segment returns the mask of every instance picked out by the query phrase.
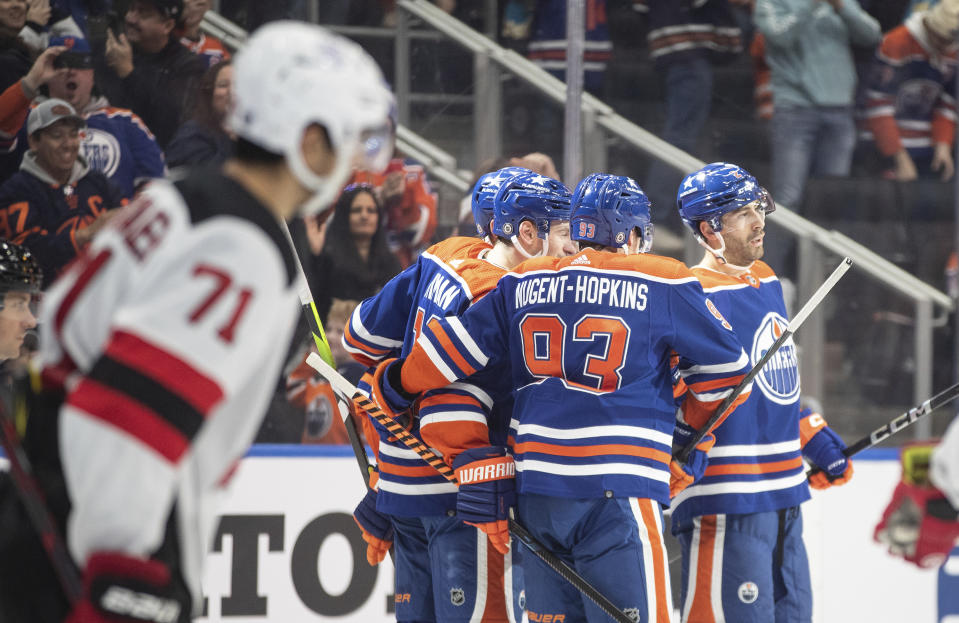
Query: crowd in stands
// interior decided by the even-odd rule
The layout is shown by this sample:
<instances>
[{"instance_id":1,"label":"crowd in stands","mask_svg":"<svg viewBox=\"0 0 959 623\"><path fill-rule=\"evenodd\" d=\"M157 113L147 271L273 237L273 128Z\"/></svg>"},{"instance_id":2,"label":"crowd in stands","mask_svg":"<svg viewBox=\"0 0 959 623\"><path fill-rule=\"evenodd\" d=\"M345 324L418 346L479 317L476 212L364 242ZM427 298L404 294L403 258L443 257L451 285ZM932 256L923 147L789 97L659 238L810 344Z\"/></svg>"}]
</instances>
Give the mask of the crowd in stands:
<instances>
[{"instance_id":1,"label":"crowd in stands","mask_svg":"<svg viewBox=\"0 0 959 623\"><path fill-rule=\"evenodd\" d=\"M770 186L776 201L802 211L809 176L847 177L856 165L877 178L905 182L918 179L947 181L952 178L956 107L953 95L959 58L959 0L589 0L586 4L585 89L603 97L606 72L625 24L645 40L645 57L662 80L662 126L652 130L695 156L715 100L717 69L732 59L752 55L755 71L757 123L768 123L771 160ZM233 141L226 123L232 76L229 50L199 28L211 0L0 0L0 237L28 246L39 259L49 284L101 226L150 179L178 175L187 167L216 166L230 157ZM383 174L357 172L333 207L318 218L291 225L321 317L328 323L331 341L355 302L372 295L436 239L438 199L421 164L396 157ZM567 56L565 0L500 0L496 37L562 79ZM317 440L336 428L332 398L294 359L285 393L303 411L302 427L263 438ZM395 23L397 7L387 0L321 2L321 23L385 26ZM273 18L306 18L306 2L221 1L220 12L250 29ZM653 199L669 207L658 212L669 226L676 174L658 162L645 171L633 172ZM506 165L525 166L552 177L560 177L550 157L536 153L479 163L476 176ZM437 0L439 7L482 30L481 3ZM468 200L464 200L458 232L472 234ZM768 244L767 249L788 249L787 244Z\"/></svg>"}]
</instances>

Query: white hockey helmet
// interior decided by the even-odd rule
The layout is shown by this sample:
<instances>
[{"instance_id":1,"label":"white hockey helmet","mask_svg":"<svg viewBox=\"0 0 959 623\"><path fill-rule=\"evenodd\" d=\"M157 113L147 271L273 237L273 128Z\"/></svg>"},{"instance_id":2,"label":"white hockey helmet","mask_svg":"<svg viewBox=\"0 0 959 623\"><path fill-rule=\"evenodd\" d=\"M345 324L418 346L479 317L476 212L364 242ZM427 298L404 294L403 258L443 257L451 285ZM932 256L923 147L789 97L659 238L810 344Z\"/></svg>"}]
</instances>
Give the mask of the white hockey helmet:
<instances>
[{"instance_id":1,"label":"white hockey helmet","mask_svg":"<svg viewBox=\"0 0 959 623\"><path fill-rule=\"evenodd\" d=\"M267 24L253 33L234 59L234 106L230 116L230 126L238 136L270 152L282 154L297 180L316 194L304 210L310 212L323 208L334 198L354 167L378 172L384 169L392 156L395 127L390 117L395 107L394 99L373 59L358 45L321 27L303 22L279 21ZM305 130L315 122L326 129L336 157L333 171L325 176L316 175L303 160L301 142Z\"/></svg>"}]
</instances>

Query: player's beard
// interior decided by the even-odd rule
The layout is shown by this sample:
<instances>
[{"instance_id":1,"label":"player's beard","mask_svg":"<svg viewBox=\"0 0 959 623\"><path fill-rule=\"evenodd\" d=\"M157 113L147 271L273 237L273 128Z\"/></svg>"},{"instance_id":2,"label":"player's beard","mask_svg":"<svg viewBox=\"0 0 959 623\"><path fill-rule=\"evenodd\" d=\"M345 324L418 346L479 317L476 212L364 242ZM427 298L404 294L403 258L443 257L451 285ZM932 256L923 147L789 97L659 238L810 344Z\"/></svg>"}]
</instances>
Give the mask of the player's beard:
<instances>
[{"instance_id":1,"label":"player's beard","mask_svg":"<svg viewBox=\"0 0 959 623\"><path fill-rule=\"evenodd\" d=\"M759 246L754 246L749 242L765 232L759 232L753 234L746 238L738 236L725 236L724 240L726 247L724 255L727 261L731 264L738 266L748 266L763 256L764 252L764 247L761 243Z\"/></svg>"}]
</instances>

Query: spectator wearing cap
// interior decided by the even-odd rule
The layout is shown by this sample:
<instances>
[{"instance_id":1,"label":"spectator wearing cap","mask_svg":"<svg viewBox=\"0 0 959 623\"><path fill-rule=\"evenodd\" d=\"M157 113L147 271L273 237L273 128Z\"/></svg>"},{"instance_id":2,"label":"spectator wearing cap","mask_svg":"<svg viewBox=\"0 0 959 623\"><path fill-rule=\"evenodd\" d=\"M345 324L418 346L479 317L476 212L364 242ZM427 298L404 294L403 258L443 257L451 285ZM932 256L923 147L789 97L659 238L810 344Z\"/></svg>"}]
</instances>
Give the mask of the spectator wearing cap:
<instances>
[{"instance_id":1,"label":"spectator wearing cap","mask_svg":"<svg viewBox=\"0 0 959 623\"><path fill-rule=\"evenodd\" d=\"M55 62L61 69L46 82L45 88L49 96L67 101L86 121L86 127L81 133L81 153L91 168L102 172L122 191L124 198L132 198L136 188L150 179L166 176L163 155L152 134L140 118L130 110L111 106L104 96L94 94L94 69L89 45L86 40L72 37L51 37L50 46L64 49ZM13 117L15 111L5 107L0 99L0 119ZM24 146L27 142L26 126L22 123L17 142ZM10 104L22 106L25 121L29 103L25 98Z\"/></svg>"},{"instance_id":2,"label":"spectator wearing cap","mask_svg":"<svg viewBox=\"0 0 959 623\"><path fill-rule=\"evenodd\" d=\"M0 237L25 246L35 255L43 270L45 288L113 214L110 209L125 203L119 191L102 173L91 170L80 153L80 130L86 124L67 101L49 98L30 112L27 123L30 150L25 154L20 170L0 187Z\"/></svg>"},{"instance_id":3,"label":"spectator wearing cap","mask_svg":"<svg viewBox=\"0 0 959 623\"><path fill-rule=\"evenodd\" d=\"M183 13L178 31L180 42L192 52L198 55L205 61L208 68L230 59L230 54L223 43L216 37L203 33L200 29L200 25L206 12L211 8L210 0L185 0Z\"/></svg>"},{"instance_id":4,"label":"spectator wearing cap","mask_svg":"<svg viewBox=\"0 0 959 623\"><path fill-rule=\"evenodd\" d=\"M205 68L204 61L181 45L173 30L183 10L183 0L133 0L124 16L125 31L117 34L108 29L104 55L95 57L97 81L101 91L113 105L128 108L139 115L153 133L161 148L165 148L181 122L187 102Z\"/></svg>"},{"instance_id":5,"label":"spectator wearing cap","mask_svg":"<svg viewBox=\"0 0 959 623\"><path fill-rule=\"evenodd\" d=\"M86 122L86 129L81 132L81 152L92 169L102 172L122 191L124 197L131 198L138 187L150 179L165 177L164 156L154 136L140 117L130 109L112 106L106 97L95 92L93 61L89 45L84 39L51 38L51 46L64 45L68 50L59 56L66 71L57 75L46 84L49 95L69 102Z\"/></svg>"},{"instance_id":6,"label":"spectator wearing cap","mask_svg":"<svg viewBox=\"0 0 959 623\"><path fill-rule=\"evenodd\" d=\"M952 150L956 128L956 102L952 94L959 56L959 0L943 0L927 11L914 13L902 24L888 32L883 38L866 78L865 93L865 114L869 139L873 140L881 171L900 182L936 176L945 181L952 177L954 170Z\"/></svg>"}]
</instances>

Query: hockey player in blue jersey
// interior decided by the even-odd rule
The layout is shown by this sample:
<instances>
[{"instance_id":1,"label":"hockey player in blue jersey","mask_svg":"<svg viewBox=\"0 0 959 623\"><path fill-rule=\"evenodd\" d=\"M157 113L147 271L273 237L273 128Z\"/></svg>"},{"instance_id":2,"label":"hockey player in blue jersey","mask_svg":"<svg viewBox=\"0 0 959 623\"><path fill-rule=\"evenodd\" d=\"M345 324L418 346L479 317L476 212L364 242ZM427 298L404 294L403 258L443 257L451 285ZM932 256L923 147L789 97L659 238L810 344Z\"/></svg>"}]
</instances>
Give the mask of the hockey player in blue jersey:
<instances>
[{"instance_id":1,"label":"hockey player in blue jersey","mask_svg":"<svg viewBox=\"0 0 959 623\"><path fill-rule=\"evenodd\" d=\"M504 622L522 619L517 565L507 548L490 547L484 534L455 517L457 488L384 430L378 429L378 492L370 491L356 509L355 517L368 543L368 560L373 565L383 558L391 540L395 546L396 580L396 612L398 621ZM569 235L569 191L560 182L514 166L482 177L473 191L472 206L479 234L494 241L492 245L477 238L450 238L430 248L410 267L386 284L381 292L363 302L352 315L342 341L354 358L368 365L389 356L408 353L426 320L461 312L491 289L503 274L531 255L548 254L562 257L576 251ZM449 462L460 452L506 442L508 425L494 426L486 421L492 406L493 381L480 379L471 383L459 383L424 396L410 425L411 432L442 453Z\"/></svg>"},{"instance_id":2,"label":"hockey player in blue jersey","mask_svg":"<svg viewBox=\"0 0 959 623\"><path fill-rule=\"evenodd\" d=\"M810 497L802 458L825 470L808 483L819 489L846 482L852 475L852 464L841 452L846 447L818 413L800 410L800 388L795 345L790 339L756 377L750 398L717 429L704 476L672 500L672 529L682 545L682 614L684 622L808 622L811 618L811 594L808 564L802 537L802 521L799 505ZM781 287L775 273L762 261L765 217L776 208L770 197L751 174L736 165L715 162L687 176L679 187L677 200L680 216L706 251L701 263L691 269L722 316L729 319L754 365L789 324Z\"/></svg>"},{"instance_id":3,"label":"hockey player in blue jersey","mask_svg":"<svg viewBox=\"0 0 959 623\"><path fill-rule=\"evenodd\" d=\"M530 532L621 608L643 622L670 622L672 613L662 533L661 506L668 504L672 484L679 488L688 482L683 469L673 466L670 452L676 419L668 361L672 351L680 353L680 367L690 387L679 418L698 428L744 376L748 358L726 322L708 305L698 282L685 265L672 259L636 253L651 241L648 199L631 179L593 174L580 183L573 197L572 235L588 248L571 257L530 259L500 279L497 287L460 316L431 319L405 360L382 362L374 375L374 396L380 404L400 407L414 395L489 368L509 377L515 400L512 425L513 454L494 446L461 455L453 462L459 481L457 516L481 527L496 539L505 533L509 507L514 506ZM527 608L531 621L609 621L608 616L539 562L524 556ZM748 388L734 404L748 397Z\"/></svg>"}]
</instances>

